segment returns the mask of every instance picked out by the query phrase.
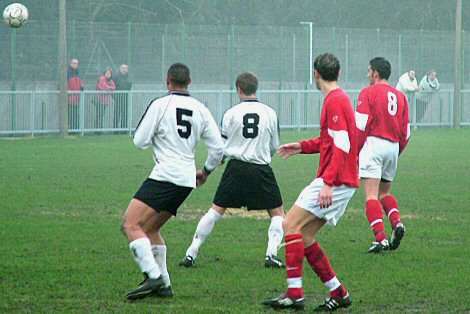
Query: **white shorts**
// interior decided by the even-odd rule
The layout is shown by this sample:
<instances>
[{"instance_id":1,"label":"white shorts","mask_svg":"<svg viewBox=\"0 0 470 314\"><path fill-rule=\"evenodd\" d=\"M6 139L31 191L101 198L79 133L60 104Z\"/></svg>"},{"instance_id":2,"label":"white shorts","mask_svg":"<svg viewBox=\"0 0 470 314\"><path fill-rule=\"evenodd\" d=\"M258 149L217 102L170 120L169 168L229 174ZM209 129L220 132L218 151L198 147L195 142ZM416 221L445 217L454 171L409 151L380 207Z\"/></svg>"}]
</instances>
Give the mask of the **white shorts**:
<instances>
[{"instance_id":1,"label":"white shorts","mask_svg":"<svg viewBox=\"0 0 470 314\"><path fill-rule=\"evenodd\" d=\"M389 141L381 138L369 136L359 154L359 174L360 178L383 179L392 182L396 173L399 151L399 143Z\"/></svg>"},{"instance_id":2,"label":"white shorts","mask_svg":"<svg viewBox=\"0 0 470 314\"><path fill-rule=\"evenodd\" d=\"M296 205L309 212L318 218L325 219L329 225L335 226L344 213L348 203L352 197L356 189L357 188L344 185L333 187L333 198L332 205L327 208L321 209L318 202L318 196L322 187L323 187L324 183L322 178L316 178L311 184L303 189L295 203Z\"/></svg>"}]
</instances>

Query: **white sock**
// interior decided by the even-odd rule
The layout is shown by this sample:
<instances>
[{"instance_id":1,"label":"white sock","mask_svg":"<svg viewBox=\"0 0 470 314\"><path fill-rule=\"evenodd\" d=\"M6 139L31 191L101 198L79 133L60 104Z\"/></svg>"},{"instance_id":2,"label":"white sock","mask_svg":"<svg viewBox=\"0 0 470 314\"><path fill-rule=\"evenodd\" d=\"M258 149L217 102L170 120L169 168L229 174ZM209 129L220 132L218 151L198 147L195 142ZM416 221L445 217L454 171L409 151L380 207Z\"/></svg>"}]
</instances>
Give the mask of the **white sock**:
<instances>
[{"instance_id":1,"label":"white sock","mask_svg":"<svg viewBox=\"0 0 470 314\"><path fill-rule=\"evenodd\" d=\"M162 273L162 276L166 287L170 286L171 284L169 274L167 268L167 264L166 257L167 249L166 245L152 245L152 251L154 258Z\"/></svg>"},{"instance_id":2,"label":"white sock","mask_svg":"<svg viewBox=\"0 0 470 314\"><path fill-rule=\"evenodd\" d=\"M267 247L266 256L277 256L277 254L278 248L282 241L284 233L283 230L283 224L284 218L281 216L275 216L271 218L271 223L268 230L268 245Z\"/></svg>"},{"instance_id":3,"label":"white sock","mask_svg":"<svg viewBox=\"0 0 470 314\"><path fill-rule=\"evenodd\" d=\"M161 272L154 258L152 253L150 240L146 236L135 240L130 243L129 246L131 253L138 264L142 272L147 274L150 278L154 279L158 278L161 274Z\"/></svg>"},{"instance_id":4,"label":"white sock","mask_svg":"<svg viewBox=\"0 0 470 314\"><path fill-rule=\"evenodd\" d=\"M210 208L206 214L201 218L196 229L193 239L192 243L187 250L186 255L191 257L196 258L200 247L204 242L208 236L211 232L215 224L222 216L217 211L212 208Z\"/></svg>"}]
</instances>

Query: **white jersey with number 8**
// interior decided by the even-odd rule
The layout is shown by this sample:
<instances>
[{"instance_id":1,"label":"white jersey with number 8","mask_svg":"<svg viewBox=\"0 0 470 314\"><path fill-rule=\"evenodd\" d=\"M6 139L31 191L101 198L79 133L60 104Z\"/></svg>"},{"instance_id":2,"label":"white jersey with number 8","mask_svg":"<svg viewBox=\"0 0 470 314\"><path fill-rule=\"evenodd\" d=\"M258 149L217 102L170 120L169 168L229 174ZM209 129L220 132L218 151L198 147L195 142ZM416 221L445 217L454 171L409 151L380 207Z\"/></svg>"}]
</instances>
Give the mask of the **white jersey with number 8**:
<instances>
[{"instance_id":1,"label":"white jersey with number 8","mask_svg":"<svg viewBox=\"0 0 470 314\"><path fill-rule=\"evenodd\" d=\"M222 136L225 140L225 148L224 153L227 157L247 162L258 164L269 164L273 155L275 154L279 145L279 132L278 119L275 111L271 108L255 99L244 99L238 104L226 111L223 117L221 130Z\"/></svg>"}]
</instances>

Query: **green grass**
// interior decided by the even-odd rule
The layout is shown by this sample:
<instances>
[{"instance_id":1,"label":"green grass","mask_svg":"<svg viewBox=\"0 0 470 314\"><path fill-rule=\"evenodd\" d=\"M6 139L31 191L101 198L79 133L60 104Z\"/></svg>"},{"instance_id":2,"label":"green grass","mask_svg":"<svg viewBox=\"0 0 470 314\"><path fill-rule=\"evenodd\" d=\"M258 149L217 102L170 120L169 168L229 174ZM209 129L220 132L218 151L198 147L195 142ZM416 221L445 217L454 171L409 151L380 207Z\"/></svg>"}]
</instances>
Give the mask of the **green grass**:
<instances>
[{"instance_id":1,"label":"green grass","mask_svg":"<svg viewBox=\"0 0 470 314\"><path fill-rule=\"evenodd\" d=\"M169 270L176 295L172 300L148 299L132 303L126 301L124 294L142 280L138 268L130 256L127 243L119 228L123 214L133 194L150 172L153 165L150 151L137 151L128 136L98 136L71 138L46 137L33 139L0 140L0 239L1 243L0 258L0 312L68 313L72 312L195 313L245 313L268 312L259 304L263 299L281 294L286 288L284 271L264 269L263 260L267 239L268 220L242 217L227 217L220 221L202 249L195 269L183 269L177 266L191 240L197 221L210 205L223 169L216 171L202 188L194 191L179 211L179 216L171 221L161 230L167 242ZM364 253L373 239L365 216L362 190L357 191L337 228L324 228L318 238L328 255L338 276L353 295L352 312L470 312L468 295L470 276L469 258L470 184L470 130L429 129L415 131L408 148L400 159L398 173L392 189L399 201L407 234L399 250L382 255L371 256ZM318 156L297 156L287 161L276 157L273 163L287 210L292 205L302 188L314 178L318 163ZM323 301L328 292L305 263L304 280L308 311ZM283 132L282 142L306 139L314 132ZM205 160L203 147L196 158L200 166Z\"/></svg>"}]
</instances>

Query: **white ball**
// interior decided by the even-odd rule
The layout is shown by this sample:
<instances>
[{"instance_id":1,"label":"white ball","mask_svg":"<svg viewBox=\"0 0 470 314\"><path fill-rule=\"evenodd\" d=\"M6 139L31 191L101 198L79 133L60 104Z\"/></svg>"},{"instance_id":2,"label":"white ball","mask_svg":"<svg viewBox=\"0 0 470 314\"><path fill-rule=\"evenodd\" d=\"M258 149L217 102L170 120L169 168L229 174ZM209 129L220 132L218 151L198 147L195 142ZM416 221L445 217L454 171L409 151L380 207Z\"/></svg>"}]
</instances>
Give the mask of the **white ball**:
<instances>
[{"instance_id":1,"label":"white ball","mask_svg":"<svg viewBox=\"0 0 470 314\"><path fill-rule=\"evenodd\" d=\"M5 8L5 9L3 13L3 18L5 23L9 25L10 27L17 28L21 27L28 19L29 15L28 10L23 4L19 3L14 3L9 5Z\"/></svg>"}]
</instances>

